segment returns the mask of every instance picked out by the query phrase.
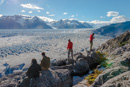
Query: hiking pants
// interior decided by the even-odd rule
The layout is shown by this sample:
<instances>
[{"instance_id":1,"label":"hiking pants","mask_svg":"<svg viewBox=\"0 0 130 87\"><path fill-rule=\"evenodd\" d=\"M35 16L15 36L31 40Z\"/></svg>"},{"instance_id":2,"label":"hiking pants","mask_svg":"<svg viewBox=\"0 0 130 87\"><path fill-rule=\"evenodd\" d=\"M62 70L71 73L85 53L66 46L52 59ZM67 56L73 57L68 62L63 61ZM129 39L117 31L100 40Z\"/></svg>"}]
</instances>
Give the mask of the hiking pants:
<instances>
[{"instance_id":1,"label":"hiking pants","mask_svg":"<svg viewBox=\"0 0 130 87\"><path fill-rule=\"evenodd\" d=\"M94 41L90 41L90 52L92 50L93 42Z\"/></svg>"},{"instance_id":2,"label":"hiking pants","mask_svg":"<svg viewBox=\"0 0 130 87\"><path fill-rule=\"evenodd\" d=\"M73 49L68 49L68 59L70 58L70 54L71 52L71 56L73 60Z\"/></svg>"}]
</instances>

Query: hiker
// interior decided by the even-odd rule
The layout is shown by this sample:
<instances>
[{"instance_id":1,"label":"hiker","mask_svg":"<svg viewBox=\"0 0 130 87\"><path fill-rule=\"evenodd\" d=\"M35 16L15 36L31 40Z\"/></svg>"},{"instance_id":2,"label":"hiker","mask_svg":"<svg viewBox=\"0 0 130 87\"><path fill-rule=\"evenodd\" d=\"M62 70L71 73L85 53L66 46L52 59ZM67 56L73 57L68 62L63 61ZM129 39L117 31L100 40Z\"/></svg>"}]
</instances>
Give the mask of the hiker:
<instances>
[{"instance_id":1,"label":"hiker","mask_svg":"<svg viewBox=\"0 0 130 87\"><path fill-rule=\"evenodd\" d=\"M93 32L90 36L90 52L92 49L94 36L94 33Z\"/></svg>"},{"instance_id":2,"label":"hiker","mask_svg":"<svg viewBox=\"0 0 130 87\"><path fill-rule=\"evenodd\" d=\"M50 67L50 58L45 55L45 52L42 52L41 54L43 58L40 65L43 71L44 70L48 70Z\"/></svg>"},{"instance_id":3,"label":"hiker","mask_svg":"<svg viewBox=\"0 0 130 87\"><path fill-rule=\"evenodd\" d=\"M69 38L68 43L67 49L68 51L68 61L70 57L70 52L71 54L72 60L73 58L73 44Z\"/></svg>"},{"instance_id":4,"label":"hiker","mask_svg":"<svg viewBox=\"0 0 130 87\"><path fill-rule=\"evenodd\" d=\"M32 59L32 61L31 65L28 70L26 74L28 76L30 83L30 87L32 87L33 83L36 82L37 78L39 78L41 69L41 67L38 63L37 65L37 60L36 59ZM35 80L35 81L34 82L34 80Z\"/></svg>"}]
</instances>

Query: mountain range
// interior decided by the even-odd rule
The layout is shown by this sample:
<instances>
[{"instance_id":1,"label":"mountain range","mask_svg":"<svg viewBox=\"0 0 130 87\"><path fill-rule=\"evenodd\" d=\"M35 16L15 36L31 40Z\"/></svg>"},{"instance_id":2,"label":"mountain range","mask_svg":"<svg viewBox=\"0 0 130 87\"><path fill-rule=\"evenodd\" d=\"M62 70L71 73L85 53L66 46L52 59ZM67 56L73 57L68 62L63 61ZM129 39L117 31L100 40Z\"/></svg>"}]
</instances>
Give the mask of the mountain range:
<instances>
[{"instance_id":1,"label":"mountain range","mask_svg":"<svg viewBox=\"0 0 130 87\"><path fill-rule=\"evenodd\" d=\"M58 21L44 17L38 16L31 16L19 15L15 15L13 16L1 16L0 19L0 29L69 29L84 28L94 28L91 25L85 22L81 22L77 20L73 19L66 19L56 20Z\"/></svg>"},{"instance_id":2,"label":"mountain range","mask_svg":"<svg viewBox=\"0 0 130 87\"><path fill-rule=\"evenodd\" d=\"M0 19L0 29L75 29L88 28L92 28L96 26L92 24L87 22L81 21L79 21L75 19L66 19L56 20L41 16L33 16L19 15L16 15L12 16L1 16ZM114 37L121 34L122 33L128 30L130 30L130 21L125 22L112 24L107 24L106 26L104 25L99 25L100 26L104 26L102 27L101 27L95 30L94 33L102 35ZM96 25L97 27L98 25L98 24Z\"/></svg>"},{"instance_id":3,"label":"mountain range","mask_svg":"<svg viewBox=\"0 0 130 87\"><path fill-rule=\"evenodd\" d=\"M115 37L121 34L126 31L130 31L130 21L128 21L126 22L119 23L113 24L109 24L111 25L104 26L95 30L94 33L102 35L107 36Z\"/></svg>"}]
</instances>

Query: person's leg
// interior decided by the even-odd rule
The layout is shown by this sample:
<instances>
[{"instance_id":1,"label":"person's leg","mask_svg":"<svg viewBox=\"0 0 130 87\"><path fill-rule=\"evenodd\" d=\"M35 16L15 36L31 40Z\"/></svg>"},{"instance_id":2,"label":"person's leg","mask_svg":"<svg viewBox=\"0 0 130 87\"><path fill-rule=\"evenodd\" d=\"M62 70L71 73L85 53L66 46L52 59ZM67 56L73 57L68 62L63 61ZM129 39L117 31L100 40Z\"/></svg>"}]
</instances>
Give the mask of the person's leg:
<instances>
[{"instance_id":1,"label":"person's leg","mask_svg":"<svg viewBox=\"0 0 130 87\"><path fill-rule=\"evenodd\" d=\"M70 57L70 49L68 49L68 60Z\"/></svg>"},{"instance_id":2,"label":"person's leg","mask_svg":"<svg viewBox=\"0 0 130 87\"><path fill-rule=\"evenodd\" d=\"M91 50L91 40L90 42L90 52Z\"/></svg>"},{"instance_id":3,"label":"person's leg","mask_svg":"<svg viewBox=\"0 0 130 87\"><path fill-rule=\"evenodd\" d=\"M71 49L71 56L73 60L73 49Z\"/></svg>"},{"instance_id":4,"label":"person's leg","mask_svg":"<svg viewBox=\"0 0 130 87\"><path fill-rule=\"evenodd\" d=\"M91 43L91 49L92 51L93 44L93 40Z\"/></svg>"},{"instance_id":5,"label":"person's leg","mask_svg":"<svg viewBox=\"0 0 130 87\"><path fill-rule=\"evenodd\" d=\"M93 42L94 41L90 41L90 52L92 50Z\"/></svg>"}]
</instances>

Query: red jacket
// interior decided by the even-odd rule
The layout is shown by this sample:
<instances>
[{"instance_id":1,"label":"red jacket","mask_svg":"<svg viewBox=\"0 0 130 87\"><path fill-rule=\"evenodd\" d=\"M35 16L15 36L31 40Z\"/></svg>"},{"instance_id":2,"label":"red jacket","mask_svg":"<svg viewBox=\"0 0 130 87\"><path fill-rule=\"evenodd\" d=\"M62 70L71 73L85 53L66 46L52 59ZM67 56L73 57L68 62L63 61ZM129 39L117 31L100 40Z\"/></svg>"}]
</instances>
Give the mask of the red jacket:
<instances>
[{"instance_id":1,"label":"red jacket","mask_svg":"<svg viewBox=\"0 0 130 87\"><path fill-rule=\"evenodd\" d=\"M94 38L92 34L90 36L90 41L93 41Z\"/></svg>"},{"instance_id":2,"label":"red jacket","mask_svg":"<svg viewBox=\"0 0 130 87\"><path fill-rule=\"evenodd\" d=\"M70 40L68 43L67 49L72 49L73 48L73 44Z\"/></svg>"}]
</instances>

